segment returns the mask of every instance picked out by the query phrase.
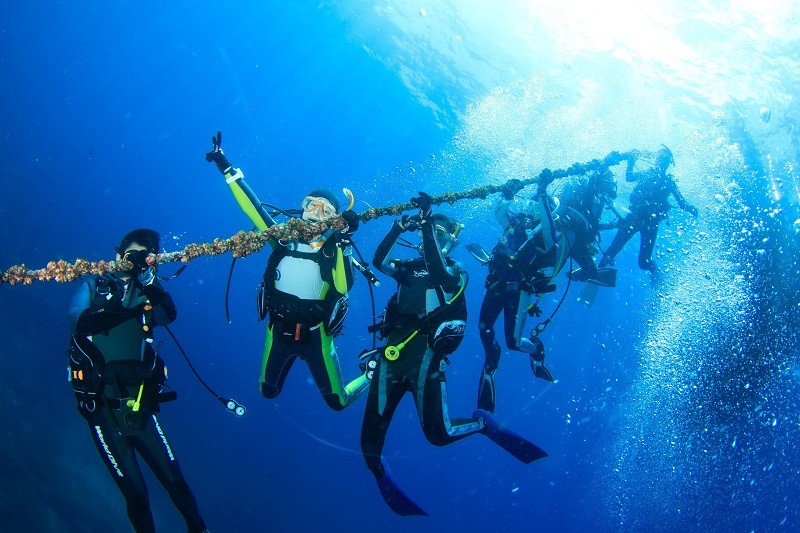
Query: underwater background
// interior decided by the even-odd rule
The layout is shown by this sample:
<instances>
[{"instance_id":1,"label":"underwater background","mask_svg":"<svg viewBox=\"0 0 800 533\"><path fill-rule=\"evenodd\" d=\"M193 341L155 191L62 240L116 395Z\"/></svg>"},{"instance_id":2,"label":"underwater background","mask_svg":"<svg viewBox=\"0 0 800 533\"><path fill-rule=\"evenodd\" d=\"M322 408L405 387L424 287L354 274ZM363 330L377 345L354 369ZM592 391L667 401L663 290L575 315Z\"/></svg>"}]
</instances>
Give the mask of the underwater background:
<instances>
[{"instance_id":1,"label":"underwater background","mask_svg":"<svg viewBox=\"0 0 800 533\"><path fill-rule=\"evenodd\" d=\"M550 453L549 458L524 466L480 435L440 449L425 442L410 397L404 398L388 434L385 455L401 485L432 517L399 518L385 505L359 451L359 434L365 399L336 414L323 403L304 364L296 363L277 401L264 400L257 387L264 333L253 303L268 252L237 261L230 292L231 325L225 320L224 299L230 256L198 259L167 285L179 308L173 328L197 369L216 390L245 404L249 413L237 420L201 387L164 331L156 335L180 401L163 406L161 418L211 531L702 531L799 531L800 523L800 412L798 235L800 92L800 5L791 0L729 1L356 1L3 2L0 24L0 162L0 269L21 263L36 269L55 259L110 259L122 234L140 225L158 229L167 252L251 228L215 167L203 160L213 134L221 129L226 154L263 201L294 209L311 188L353 189L357 211L406 201L421 190L436 194L533 176L619 151L673 149L677 186L700 211L698 220L675 208L662 226L655 256L662 273L656 286L637 266L638 237L617 257L618 287L600 290L592 307L577 301L580 285L574 283L543 337L556 384L534 379L525 354L505 351L497 376L497 416ZM67 305L77 284L0 285L0 527L5 531L130 531L122 499L95 450L66 381ZM470 270L468 335L447 369L451 414L470 415L475 405L482 354L476 322L486 272L461 246L452 254ZM344 334L336 340L347 378L358 374L357 354L373 342L366 329L372 320L368 284L360 277L353 290ZM491 197L441 208L466 224L461 240L491 248L500 234ZM152 506L160 532L186 529L164 491L146 471ZM392 221L387 217L361 225L355 241L368 259ZM567 285L563 273L541 307L551 313ZM374 294L381 310L395 286L387 278ZM625 209L630 187L622 178L617 206Z\"/></svg>"}]
</instances>

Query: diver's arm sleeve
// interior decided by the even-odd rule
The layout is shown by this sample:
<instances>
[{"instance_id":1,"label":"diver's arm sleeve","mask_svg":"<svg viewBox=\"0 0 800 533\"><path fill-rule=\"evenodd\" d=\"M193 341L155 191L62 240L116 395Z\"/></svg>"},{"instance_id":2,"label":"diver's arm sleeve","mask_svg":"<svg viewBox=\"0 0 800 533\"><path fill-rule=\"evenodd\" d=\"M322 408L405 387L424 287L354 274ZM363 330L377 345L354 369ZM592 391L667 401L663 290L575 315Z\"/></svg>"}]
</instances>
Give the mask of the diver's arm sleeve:
<instances>
[{"instance_id":1,"label":"diver's arm sleeve","mask_svg":"<svg viewBox=\"0 0 800 533\"><path fill-rule=\"evenodd\" d=\"M494 213L496 219L503 229L506 229L509 225L509 217L508 215L511 204L511 201L501 198L498 202L495 207Z\"/></svg>"},{"instance_id":2,"label":"diver's arm sleeve","mask_svg":"<svg viewBox=\"0 0 800 533\"><path fill-rule=\"evenodd\" d=\"M119 300L115 298L108 300L106 305L92 306L94 283L85 280L72 299L69 312L69 320L72 332L77 335L93 335L111 329L135 316L136 311L124 308Z\"/></svg>"},{"instance_id":3,"label":"diver's arm sleeve","mask_svg":"<svg viewBox=\"0 0 800 533\"><path fill-rule=\"evenodd\" d=\"M395 222L389 231L377 247L373 259L373 265L385 274L392 276L398 271L389 264L389 255L395 243L404 230Z\"/></svg>"},{"instance_id":4,"label":"diver's arm sleeve","mask_svg":"<svg viewBox=\"0 0 800 533\"><path fill-rule=\"evenodd\" d=\"M668 186L670 192L675 198L678 204L681 209L689 211L693 210L693 206L688 203L679 190L676 183L672 177L668 175L669 182Z\"/></svg>"},{"instance_id":5,"label":"diver's arm sleeve","mask_svg":"<svg viewBox=\"0 0 800 533\"><path fill-rule=\"evenodd\" d=\"M423 245L423 254L428 272L433 283L445 287L451 287L459 282L460 276L458 272L451 271L447 264L434 234L434 223L423 219L421 226Z\"/></svg>"},{"instance_id":6,"label":"diver's arm sleeve","mask_svg":"<svg viewBox=\"0 0 800 533\"><path fill-rule=\"evenodd\" d=\"M542 230L542 235L544 243L545 251L549 251L554 245L557 239L556 229L552 213L553 209L553 202L547 194L539 194L537 198L538 212L540 219L540 223Z\"/></svg>"},{"instance_id":7,"label":"diver's arm sleeve","mask_svg":"<svg viewBox=\"0 0 800 533\"><path fill-rule=\"evenodd\" d=\"M237 202L259 231L263 231L267 228L276 224L274 220L267 212L256 195L245 181L243 172L239 168L233 169L225 173L225 178Z\"/></svg>"},{"instance_id":8,"label":"diver's arm sleeve","mask_svg":"<svg viewBox=\"0 0 800 533\"><path fill-rule=\"evenodd\" d=\"M633 170L635 165L629 161L627 165L625 176L627 182L631 182L638 181L642 174L642 172Z\"/></svg>"},{"instance_id":9,"label":"diver's arm sleeve","mask_svg":"<svg viewBox=\"0 0 800 533\"><path fill-rule=\"evenodd\" d=\"M177 310L173 298L163 288L160 284L153 283L141 289L143 294L145 295L152 306L152 316L153 324L157 326L164 326L173 322L177 316Z\"/></svg>"}]
</instances>

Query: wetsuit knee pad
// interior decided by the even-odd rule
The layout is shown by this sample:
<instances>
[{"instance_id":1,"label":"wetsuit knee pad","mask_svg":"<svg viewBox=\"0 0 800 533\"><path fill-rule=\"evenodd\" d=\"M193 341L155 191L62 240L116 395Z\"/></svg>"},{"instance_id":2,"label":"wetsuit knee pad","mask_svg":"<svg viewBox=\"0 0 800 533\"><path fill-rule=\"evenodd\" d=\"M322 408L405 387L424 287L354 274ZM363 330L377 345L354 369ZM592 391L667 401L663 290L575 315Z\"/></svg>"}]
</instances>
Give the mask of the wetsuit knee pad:
<instances>
[{"instance_id":1,"label":"wetsuit knee pad","mask_svg":"<svg viewBox=\"0 0 800 533\"><path fill-rule=\"evenodd\" d=\"M261 381L260 385L260 389L261 393L264 397L269 399L273 399L277 397L279 392L277 387Z\"/></svg>"},{"instance_id":2,"label":"wetsuit knee pad","mask_svg":"<svg viewBox=\"0 0 800 533\"><path fill-rule=\"evenodd\" d=\"M339 395L334 393L323 393L322 395L325 402L331 409L335 411L339 411L343 410L346 406L345 404L342 404L341 399Z\"/></svg>"},{"instance_id":3,"label":"wetsuit knee pad","mask_svg":"<svg viewBox=\"0 0 800 533\"><path fill-rule=\"evenodd\" d=\"M429 346L434 352L446 355L454 352L458 347L463 339L465 333L466 325L465 321L461 320L449 320L441 323L433 332L428 335L428 342Z\"/></svg>"}]
</instances>

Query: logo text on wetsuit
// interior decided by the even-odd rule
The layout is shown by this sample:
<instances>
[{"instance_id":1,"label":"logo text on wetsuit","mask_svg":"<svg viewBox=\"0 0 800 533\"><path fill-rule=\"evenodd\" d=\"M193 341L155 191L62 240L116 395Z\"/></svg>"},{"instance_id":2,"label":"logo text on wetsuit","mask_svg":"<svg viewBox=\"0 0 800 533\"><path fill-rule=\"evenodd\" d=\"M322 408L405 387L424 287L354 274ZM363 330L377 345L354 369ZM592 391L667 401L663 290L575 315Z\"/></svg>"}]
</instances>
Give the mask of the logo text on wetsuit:
<instances>
[{"instance_id":1,"label":"logo text on wetsuit","mask_svg":"<svg viewBox=\"0 0 800 533\"><path fill-rule=\"evenodd\" d=\"M158 433L162 440L165 446L165 448L170 460L172 461L176 460L169 445L165 435L162 430L155 416L153 416L153 420Z\"/></svg>"},{"instance_id":2,"label":"logo text on wetsuit","mask_svg":"<svg viewBox=\"0 0 800 533\"><path fill-rule=\"evenodd\" d=\"M106 443L100 426L95 426L94 428L104 451L108 458L110 463L116 472L119 477L124 477L124 476L119 467L117 462Z\"/></svg>"}]
</instances>

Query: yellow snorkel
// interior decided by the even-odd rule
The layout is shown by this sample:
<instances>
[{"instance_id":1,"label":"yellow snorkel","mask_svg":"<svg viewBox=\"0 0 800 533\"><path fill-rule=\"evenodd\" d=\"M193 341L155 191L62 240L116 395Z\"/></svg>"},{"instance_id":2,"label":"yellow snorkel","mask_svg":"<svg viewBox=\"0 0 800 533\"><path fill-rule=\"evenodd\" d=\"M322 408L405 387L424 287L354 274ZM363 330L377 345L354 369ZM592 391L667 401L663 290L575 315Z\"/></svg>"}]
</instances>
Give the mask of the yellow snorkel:
<instances>
[{"instance_id":1,"label":"yellow snorkel","mask_svg":"<svg viewBox=\"0 0 800 533\"><path fill-rule=\"evenodd\" d=\"M355 200L354 195L350 189L346 187L342 189L343 193L348 199L349 203L347 208L344 210L352 210Z\"/></svg>"}]
</instances>

